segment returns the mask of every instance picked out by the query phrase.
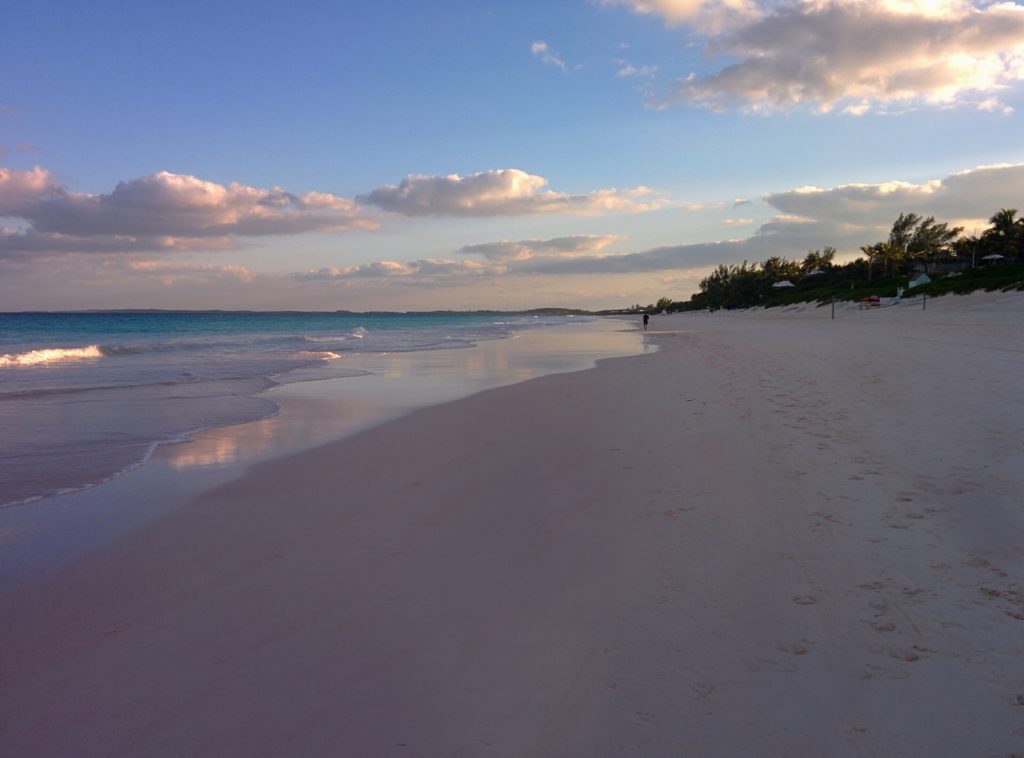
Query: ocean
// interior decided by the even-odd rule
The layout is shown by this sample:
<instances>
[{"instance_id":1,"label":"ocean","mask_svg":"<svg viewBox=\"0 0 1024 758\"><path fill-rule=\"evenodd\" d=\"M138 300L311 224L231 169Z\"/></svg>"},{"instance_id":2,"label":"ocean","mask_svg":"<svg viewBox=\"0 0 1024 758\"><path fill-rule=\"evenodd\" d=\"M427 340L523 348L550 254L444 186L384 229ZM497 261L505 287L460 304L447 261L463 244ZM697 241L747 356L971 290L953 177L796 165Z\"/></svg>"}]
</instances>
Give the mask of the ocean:
<instances>
[{"instance_id":1,"label":"ocean","mask_svg":"<svg viewBox=\"0 0 1024 758\"><path fill-rule=\"evenodd\" d=\"M279 405L263 394L268 389L293 382L367 375L346 359L363 354L413 353L472 348L482 341L504 339L526 332L585 322L585 317L442 313L396 314L221 312L0 313L0 506L22 504L104 482L145 462L159 444L187 440L201 430L253 421L275 415Z\"/></svg>"}]
</instances>

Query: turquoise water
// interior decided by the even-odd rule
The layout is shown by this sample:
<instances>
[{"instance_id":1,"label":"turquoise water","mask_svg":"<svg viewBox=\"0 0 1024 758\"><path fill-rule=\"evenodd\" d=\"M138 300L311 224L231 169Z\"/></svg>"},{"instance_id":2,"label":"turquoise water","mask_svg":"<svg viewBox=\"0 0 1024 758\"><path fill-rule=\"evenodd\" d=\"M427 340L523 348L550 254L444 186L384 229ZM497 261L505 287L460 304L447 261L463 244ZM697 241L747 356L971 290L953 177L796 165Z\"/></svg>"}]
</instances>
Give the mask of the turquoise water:
<instances>
[{"instance_id":1,"label":"turquoise water","mask_svg":"<svg viewBox=\"0 0 1024 758\"><path fill-rule=\"evenodd\" d=\"M271 387L308 379L311 368L319 379L364 375L366 371L347 366L346 358L367 354L404 353L473 348L478 342L569 323L570 318L483 314L428 314L117 312L109 313L35 313L0 314L0 505L22 503L102 482L145 461L159 443L186 439L200 429L236 424L273 416L279 407L262 393Z\"/></svg>"}]
</instances>

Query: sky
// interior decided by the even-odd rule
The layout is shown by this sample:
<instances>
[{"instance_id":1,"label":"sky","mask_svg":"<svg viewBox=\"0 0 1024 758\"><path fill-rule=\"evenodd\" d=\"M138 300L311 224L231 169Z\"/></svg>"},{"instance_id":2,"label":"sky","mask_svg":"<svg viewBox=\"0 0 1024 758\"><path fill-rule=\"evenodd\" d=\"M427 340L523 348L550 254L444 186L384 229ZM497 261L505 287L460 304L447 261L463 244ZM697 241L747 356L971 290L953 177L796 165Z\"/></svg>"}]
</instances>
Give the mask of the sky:
<instances>
[{"instance_id":1,"label":"sky","mask_svg":"<svg viewBox=\"0 0 1024 758\"><path fill-rule=\"evenodd\" d=\"M135 308L362 310L612 308L689 297L714 267L835 246L842 261L884 237L899 212L917 212L979 233L999 208L1024 208L1024 3L945 0L336 0L332 2L67 2L8 0L0 61L0 311Z\"/></svg>"}]
</instances>

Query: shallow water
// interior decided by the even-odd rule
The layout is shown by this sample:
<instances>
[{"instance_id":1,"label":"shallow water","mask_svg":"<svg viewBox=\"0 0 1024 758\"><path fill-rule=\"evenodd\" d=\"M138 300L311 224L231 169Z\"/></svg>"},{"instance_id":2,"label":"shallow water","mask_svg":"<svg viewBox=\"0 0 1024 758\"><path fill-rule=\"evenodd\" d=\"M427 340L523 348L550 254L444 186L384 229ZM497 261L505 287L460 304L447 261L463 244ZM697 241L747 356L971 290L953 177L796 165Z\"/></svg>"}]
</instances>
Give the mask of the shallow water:
<instances>
[{"instance_id":1,"label":"shallow water","mask_svg":"<svg viewBox=\"0 0 1024 758\"><path fill-rule=\"evenodd\" d=\"M508 338L485 340L468 349L351 354L345 357L344 375L338 376L337 361L291 371L287 382L256 395L237 397L263 403L280 411L263 419L213 428L186 437L184 442L161 444L144 465L95 487L0 510L0 588L12 586L47 572L134 529L206 489L239 476L250 464L315 447L422 408L547 374L587 369L600 359L638 354L648 349L638 333L620 320L567 320L513 333ZM59 461L52 461L52 469L41 468L44 478L60 474Z\"/></svg>"},{"instance_id":2,"label":"shallow water","mask_svg":"<svg viewBox=\"0 0 1024 758\"><path fill-rule=\"evenodd\" d=\"M571 319L467 314L232 313L118 313L0 314L0 506L21 503L94 485L126 471L146 460L158 444L189 439L199 430L234 425L274 415L279 407L267 390L281 384L332 377L356 377L372 369L356 366L365 355L447 352L518 334L577 323Z\"/></svg>"}]
</instances>

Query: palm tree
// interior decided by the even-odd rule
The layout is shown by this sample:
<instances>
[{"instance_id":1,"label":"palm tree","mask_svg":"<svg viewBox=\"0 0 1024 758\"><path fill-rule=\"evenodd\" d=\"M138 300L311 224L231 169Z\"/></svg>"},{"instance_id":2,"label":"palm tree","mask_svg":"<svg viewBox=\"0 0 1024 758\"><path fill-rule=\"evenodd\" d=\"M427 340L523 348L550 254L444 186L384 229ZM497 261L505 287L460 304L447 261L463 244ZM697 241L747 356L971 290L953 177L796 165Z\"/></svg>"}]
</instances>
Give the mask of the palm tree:
<instances>
[{"instance_id":1,"label":"palm tree","mask_svg":"<svg viewBox=\"0 0 1024 758\"><path fill-rule=\"evenodd\" d=\"M1022 219L1014 219L1017 213L1017 209L1008 209L1004 208L989 218L989 222L992 226L991 231L999 236L1008 237L1013 236L1019 228Z\"/></svg>"},{"instance_id":2,"label":"palm tree","mask_svg":"<svg viewBox=\"0 0 1024 758\"><path fill-rule=\"evenodd\" d=\"M868 263L868 281L872 281L872 274L875 263L882 261L882 248L886 243L879 242L872 245L861 246L860 251L867 257Z\"/></svg>"},{"instance_id":3,"label":"palm tree","mask_svg":"<svg viewBox=\"0 0 1024 758\"><path fill-rule=\"evenodd\" d=\"M905 249L902 245L891 242L880 242L867 246L863 246L859 249L868 259L869 281L871 281L873 268L876 263L880 266L881 272L886 275L890 275L896 272L898 266L905 256Z\"/></svg>"},{"instance_id":4,"label":"palm tree","mask_svg":"<svg viewBox=\"0 0 1024 758\"><path fill-rule=\"evenodd\" d=\"M907 250L905 246L891 242L879 243L881 248L880 253L887 272L891 275L896 273L900 264L907 256Z\"/></svg>"},{"instance_id":5,"label":"palm tree","mask_svg":"<svg viewBox=\"0 0 1024 758\"><path fill-rule=\"evenodd\" d=\"M1016 219L1017 210L1003 208L989 219L991 227L985 231L983 236L994 252L1019 258L1024 254L1024 218Z\"/></svg>"},{"instance_id":6,"label":"palm tree","mask_svg":"<svg viewBox=\"0 0 1024 758\"><path fill-rule=\"evenodd\" d=\"M954 241L951 246L951 251L956 257L962 261L961 268L963 267L963 262L970 261L971 268L974 268L976 259L979 252L983 250L982 245L982 240L974 235L962 237Z\"/></svg>"}]
</instances>

